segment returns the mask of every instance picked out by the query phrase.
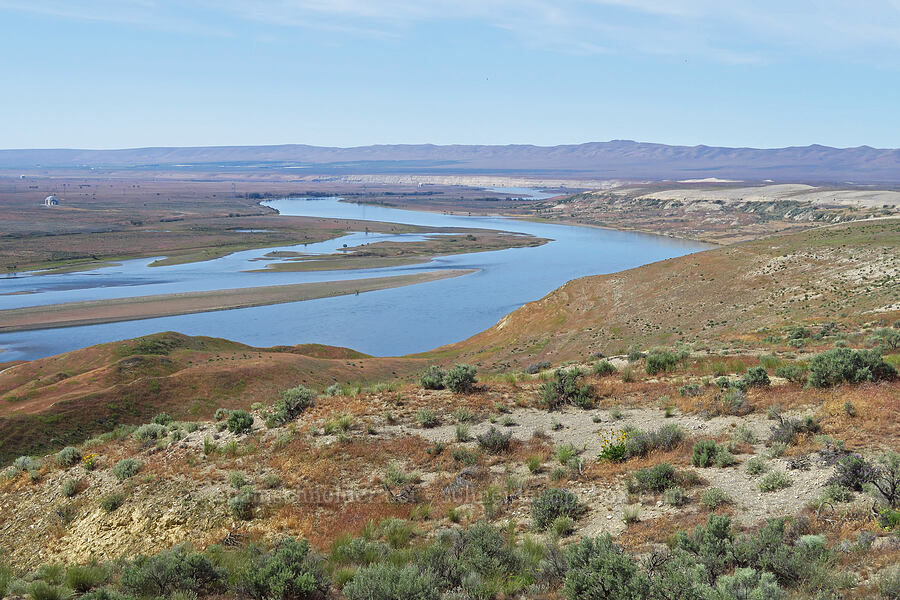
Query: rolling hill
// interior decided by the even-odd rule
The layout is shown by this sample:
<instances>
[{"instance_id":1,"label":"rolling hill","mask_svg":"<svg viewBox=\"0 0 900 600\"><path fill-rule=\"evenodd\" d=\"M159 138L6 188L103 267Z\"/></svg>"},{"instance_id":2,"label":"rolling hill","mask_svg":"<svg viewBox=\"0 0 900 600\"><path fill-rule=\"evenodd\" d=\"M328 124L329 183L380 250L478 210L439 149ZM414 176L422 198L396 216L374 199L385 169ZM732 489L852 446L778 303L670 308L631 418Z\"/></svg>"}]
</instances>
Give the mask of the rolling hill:
<instances>
[{"instance_id":1,"label":"rolling hill","mask_svg":"<svg viewBox=\"0 0 900 600\"><path fill-rule=\"evenodd\" d=\"M767 149L700 146L677 146L621 140L546 147L530 145L487 146L483 145L377 145L348 148L320 147L304 145L157 148L109 150L52 149L0 150L0 169L61 168L174 167L178 169L193 167L216 170L239 166L241 171L304 167L302 173L503 173L562 174L576 178L634 178L655 180L715 177L755 180L900 184L900 150L867 147L836 148L819 145Z\"/></svg>"}]
</instances>

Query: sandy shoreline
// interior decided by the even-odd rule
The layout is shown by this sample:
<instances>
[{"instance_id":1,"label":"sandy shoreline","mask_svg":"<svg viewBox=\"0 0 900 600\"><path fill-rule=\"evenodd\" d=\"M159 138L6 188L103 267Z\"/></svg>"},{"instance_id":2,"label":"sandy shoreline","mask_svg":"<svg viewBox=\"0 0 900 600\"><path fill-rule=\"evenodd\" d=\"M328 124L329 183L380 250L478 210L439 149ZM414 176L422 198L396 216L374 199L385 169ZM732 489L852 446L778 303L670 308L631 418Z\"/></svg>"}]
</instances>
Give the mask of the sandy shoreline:
<instances>
[{"instance_id":1,"label":"sandy shoreline","mask_svg":"<svg viewBox=\"0 0 900 600\"><path fill-rule=\"evenodd\" d=\"M0 333L98 324L260 306L352 294L417 284L464 275L475 271L459 269L435 271L405 275L338 281L193 292L86 301L11 309L0 311Z\"/></svg>"}]
</instances>

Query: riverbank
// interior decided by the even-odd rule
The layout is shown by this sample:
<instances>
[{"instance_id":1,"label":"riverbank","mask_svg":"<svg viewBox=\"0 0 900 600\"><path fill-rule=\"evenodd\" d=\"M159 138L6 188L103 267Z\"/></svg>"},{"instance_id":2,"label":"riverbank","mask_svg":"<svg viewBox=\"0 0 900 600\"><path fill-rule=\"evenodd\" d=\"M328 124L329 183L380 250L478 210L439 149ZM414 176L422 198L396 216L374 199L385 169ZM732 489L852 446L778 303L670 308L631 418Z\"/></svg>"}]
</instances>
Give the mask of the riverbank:
<instances>
[{"instance_id":1,"label":"riverbank","mask_svg":"<svg viewBox=\"0 0 900 600\"><path fill-rule=\"evenodd\" d=\"M19 308L0 311L0 333L87 325L154 318L303 301L394 288L461 276L476 271L473 269L456 269L395 276L338 281L182 293L87 301Z\"/></svg>"}]
</instances>

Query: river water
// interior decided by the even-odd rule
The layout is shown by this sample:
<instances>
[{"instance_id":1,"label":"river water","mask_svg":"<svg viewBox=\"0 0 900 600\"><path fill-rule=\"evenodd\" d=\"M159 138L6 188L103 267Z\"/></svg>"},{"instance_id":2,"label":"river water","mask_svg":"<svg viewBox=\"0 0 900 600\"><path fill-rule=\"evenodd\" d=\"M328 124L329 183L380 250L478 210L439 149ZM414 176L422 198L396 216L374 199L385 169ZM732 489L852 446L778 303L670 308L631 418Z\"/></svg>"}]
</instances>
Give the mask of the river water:
<instances>
[{"instance_id":1,"label":"river water","mask_svg":"<svg viewBox=\"0 0 900 600\"><path fill-rule=\"evenodd\" d=\"M0 334L0 361L38 358L105 342L171 330L187 334L223 337L257 346L288 345L313 342L348 347L370 354L388 357L423 351L466 338L495 324L503 316L527 302L539 298L569 280L586 275L614 272L706 249L700 243L657 236L596 228L535 223L505 218L451 215L341 202L336 198L288 198L264 203L283 214L342 219L357 219L439 227L487 228L525 233L554 240L544 246L440 257L424 264L378 269L319 272L291 272L247 273L275 260L257 260L276 249L328 254L343 246L387 240L421 240L420 234L357 233L315 244L244 251L210 261L172 266L148 267L156 259L141 259L87 272L53 275L29 275L0 279L0 309L66 302L181 292L384 276L442 269L478 269L475 273L445 280L354 295L267 306L96 325Z\"/></svg>"}]
</instances>

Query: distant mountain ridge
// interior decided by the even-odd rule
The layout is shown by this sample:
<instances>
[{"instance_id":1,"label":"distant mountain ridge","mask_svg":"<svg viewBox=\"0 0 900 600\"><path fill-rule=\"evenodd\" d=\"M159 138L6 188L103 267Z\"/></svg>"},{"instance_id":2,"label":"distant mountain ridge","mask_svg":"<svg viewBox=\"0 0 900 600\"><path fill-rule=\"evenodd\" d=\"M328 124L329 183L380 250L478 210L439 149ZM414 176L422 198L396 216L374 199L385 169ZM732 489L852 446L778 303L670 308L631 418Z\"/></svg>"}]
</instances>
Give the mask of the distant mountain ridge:
<instances>
[{"instance_id":1,"label":"distant mountain ridge","mask_svg":"<svg viewBox=\"0 0 900 600\"><path fill-rule=\"evenodd\" d=\"M0 150L0 169L67 168L204 168L281 169L292 168L304 173L424 173L444 174L467 173L553 173L575 178L604 178L681 179L711 177L727 179L791 181L830 183L859 183L900 184L900 149L878 149L870 147L839 148L817 145L767 149L701 146L678 146L620 140L572 145L545 146L523 145L378 145L344 148L301 145L146 148L111 150L56 149Z\"/></svg>"}]
</instances>

